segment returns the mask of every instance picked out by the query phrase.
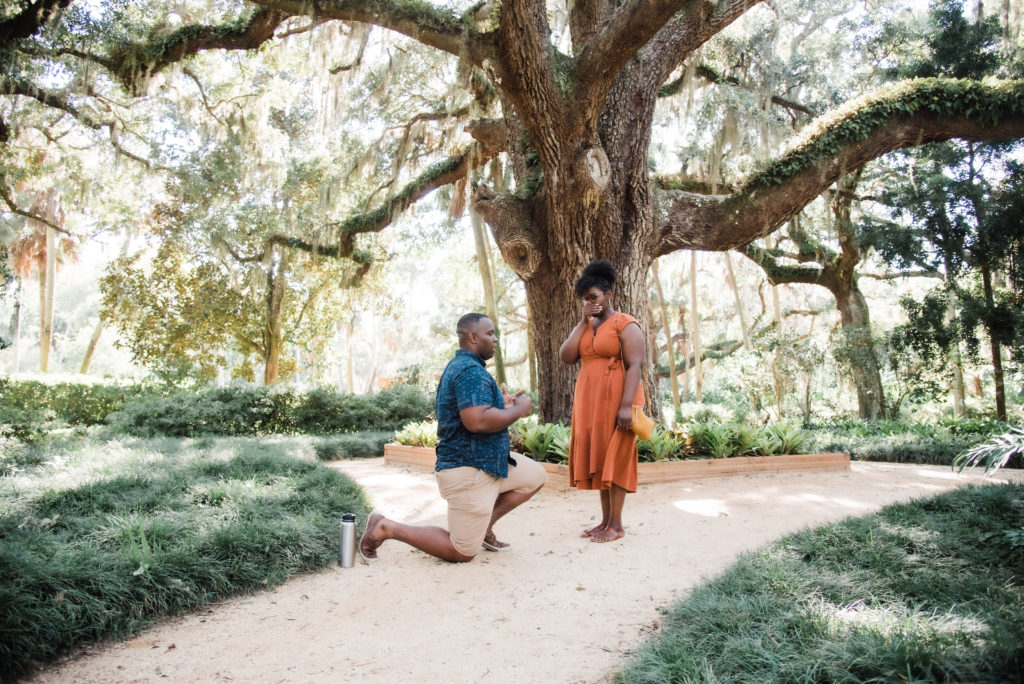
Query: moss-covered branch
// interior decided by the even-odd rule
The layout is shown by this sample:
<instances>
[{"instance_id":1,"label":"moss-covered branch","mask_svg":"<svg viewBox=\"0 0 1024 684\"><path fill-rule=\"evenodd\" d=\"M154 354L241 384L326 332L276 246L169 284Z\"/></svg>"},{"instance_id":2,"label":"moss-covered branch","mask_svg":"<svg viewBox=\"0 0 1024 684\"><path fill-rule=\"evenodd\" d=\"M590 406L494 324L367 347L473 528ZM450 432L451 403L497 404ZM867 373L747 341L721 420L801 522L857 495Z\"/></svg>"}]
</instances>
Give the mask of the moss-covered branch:
<instances>
[{"instance_id":1,"label":"moss-covered branch","mask_svg":"<svg viewBox=\"0 0 1024 684\"><path fill-rule=\"evenodd\" d=\"M116 75L130 92L138 93L150 76L185 58L206 50L253 50L272 38L277 27L290 16L282 11L270 9L260 9L234 21L216 25L191 24L184 26L164 36L147 43L123 43L112 50L109 61Z\"/></svg>"},{"instance_id":2,"label":"moss-covered branch","mask_svg":"<svg viewBox=\"0 0 1024 684\"><path fill-rule=\"evenodd\" d=\"M69 114L77 121L88 128L98 131L105 127L109 128L111 145L118 153L142 165L148 169L154 168L150 161L124 148L118 138L116 125L115 121L97 120L83 112L62 95L44 89L20 79L0 77L0 89L3 93L28 97L46 106ZM165 167L156 167L163 171L176 172Z\"/></svg>"},{"instance_id":3,"label":"moss-covered branch","mask_svg":"<svg viewBox=\"0 0 1024 684\"><path fill-rule=\"evenodd\" d=\"M678 249L724 250L737 248L776 230L844 175L858 170L867 163L897 149L957 138L975 141L1003 140L1024 138L1024 81L972 81L949 79L920 79L896 84L836 109L835 113L811 123L801 143L751 177L730 197L712 197L691 192L665 191L659 203L665 208L655 255L667 254Z\"/></svg>"},{"instance_id":4,"label":"moss-covered branch","mask_svg":"<svg viewBox=\"0 0 1024 684\"><path fill-rule=\"evenodd\" d=\"M916 139L892 139L890 143L897 145L884 151L956 137L975 140L1014 138L1024 135L1024 81L986 81L929 78L903 81L852 101L810 124L798 142L779 159L770 163L746 182L741 192L780 184L806 170L816 167L823 161L834 158L855 143L864 142L893 128L899 122L917 122ZM858 168L874 156L849 169Z\"/></svg>"},{"instance_id":5,"label":"moss-covered branch","mask_svg":"<svg viewBox=\"0 0 1024 684\"><path fill-rule=\"evenodd\" d=\"M465 153L442 161L430 167L380 206L372 211L355 215L330 226L339 237L335 244L322 244L287 236L274 236L270 242L290 248L333 258L350 258L360 263L368 261L369 257L355 248L354 236L363 233L378 232L388 226L400 214L417 201L434 190L463 178L473 169L485 164L497 154L498 150L473 143Z\"/></svg>"},{"instance_id":6,"label":"moss-covered branch","mask_svg":"<svg viewBox=\"0 0 1024 684\"><path fill-rule=\"evenodd\" d=\"M726 76L705 64L701 64L695 68L694 75L709 83L718 85L743 86L739 78ZM792 112L797 112L810 117L814 116L815 112L805 106L791 100L777 96L772 96L769 101ZM673 96L681 92L688 76L684 73L672 81L661 86L657 95L662 98Z\"/></svg>"},{"instance_id":7,"label":"moss-covered branch","mask_svg":"<svg viewBox=\"0 0 1024 684\"><path fill-rule=\"evenodd\" d=\"M821 266L801 266L781 264L772 252L752 244L748 244L737 250L756 264L764 271L769 281L774 285L786 283L791 284L796 283L822 285L821 279L825 271Z\"/></svg>"},{"instance_id":8,"label":"moss-covered branch","mask_svg":"<svg viewBox=\"0 0 1024 684\"><path fill-rule=\"evenodd\" d=\"M63 227L44 216L32 212L21 209L12 195L10 188L5 185L0 185L0 198L12 213L42 223L56 231L74 237L74 234Z\"/></svg>"},{"instance_id":9,"label":"moss-covered branch","mask_svg":"<svg viewBox=\"0 0 1024 684\"><path fill-rule=\"evenodd\" d=\"M462 57L479 66L491 54L489 40L477 31L475 22L468 18L457 15L451 11L421 0L249 0L266 9L280 11L293 16L312 15L320 19L334 19L372 24L401 33L428 46Z\"/></svg>"}]
</instances>

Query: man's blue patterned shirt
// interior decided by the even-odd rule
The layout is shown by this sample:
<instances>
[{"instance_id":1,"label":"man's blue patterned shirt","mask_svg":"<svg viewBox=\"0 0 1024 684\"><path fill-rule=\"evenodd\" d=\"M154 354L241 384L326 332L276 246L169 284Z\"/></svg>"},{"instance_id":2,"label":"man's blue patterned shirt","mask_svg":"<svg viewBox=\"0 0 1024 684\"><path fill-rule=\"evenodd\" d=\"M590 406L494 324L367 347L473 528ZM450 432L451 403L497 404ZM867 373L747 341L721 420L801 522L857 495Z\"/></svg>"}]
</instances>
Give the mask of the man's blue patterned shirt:
<instances>
[{"instance_id":1,"label":"man's blue patterned shirt","mask_svg":"<svg viewBox=\"0 0 1024 684\"><path fill-rule=\"evenodd\" d=\"M501 409L505 408L503 395L496 381L485 369L485 362L479 355L460 348L446 367L439 382L435 403L439 442L436 448L436 471L465 466L475 467L501 479L508 476L508 460L510 445L508 430L504 429L494 433L472 433L462 423L459 412L463 409L474 406L493 406Z\"/></svg>"}]
</instances>

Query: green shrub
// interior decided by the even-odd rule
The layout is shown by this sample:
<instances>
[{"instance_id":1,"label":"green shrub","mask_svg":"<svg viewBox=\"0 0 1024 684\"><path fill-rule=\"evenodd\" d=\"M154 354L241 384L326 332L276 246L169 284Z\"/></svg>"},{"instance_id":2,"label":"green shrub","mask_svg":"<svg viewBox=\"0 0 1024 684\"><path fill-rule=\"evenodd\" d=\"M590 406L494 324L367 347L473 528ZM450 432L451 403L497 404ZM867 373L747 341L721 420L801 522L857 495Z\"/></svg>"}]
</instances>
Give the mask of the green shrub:
<instances>
[{"instance_id":1,"label":"green shrub","mask_svg":"<svg viewBox=\"0 0 1024 684\"><path fill-rule=\"evenodd\" d=\"M963 488L935 497L890 505L873 515L848 519L795 533L741 556L730 568L686 592L685 597L665 611L659 632L641 645L612 680L620 684L675 682L1022 682L1021 645L1024 641L1024 623L1021 619L1024 554L1005 531L1024 529L1024 484L1002 484Z\"/></svg>"},{"instance_id":2,"label":"green shrub","mask_svg":"<svg viewBox=\"0 0 1024 684\"><path fill-rule=\"evenodd\" d=\"M954 422L948 426L925 423L905 423L897 421L840 420L816 425L808 430L807 449L814 452L846 452L855 460L950 466L956 457L983 442L989 437L1005 429L1005 424L989 421Z\"/></svg>"},{"instance_id":3,"label":"green shrub","mask_svg":"<svg viewBox=\"0 0 1024 684\"><path fill-rule=\"evenodd\" d=\"M696 423L689 426L690 447L695 454L707 454L714 458L727 458L733 454L733 430L729 424L708 422L706 423Z\"/></svg>"},{"instance_id":4,"label":"green shrub","mask_svg":"<svg viewBox=\"0 0 1024 684\"><path fill-rule=\"evenodd\" d=\"M1007 431L957 456L952 463L953 468L961 472L967 467L984 466L987 475L1009 463L1012 457L1024 452L1024 430L1020 427L1012 427Z\"/></svg>"},{"instance_id":5,"label":"green shrub","mask_svg":"<svg viewBox=\"0 0 1024 684\"><path fill-rule=\"evenodd\" d=\"M423 421L433 410L432 399L414 387L399 385L372 395L350 395L340 394L328 389L315 390L301 397L294 410L295 429L304 433L345 433L352 432L397 430L410 421Z\"/></svg>"},{"instance_id":6,"label":"green shrub","mask_svg":"<svg viewBox=\"0 0 1024 684\"><path fill-rule=\"evenodd\" d=\"M796 454L801 452L808 440L807 435L801 427L795 423L789 422L769 424L765 429L770 443L768 453L775 454Z\"/></svg>"},{"instance_id":7,"label":"green shrub","mask_svg":"<svg viewBox=\"0 0 1024 684\"><path fill-rule=\"evenodd\" d=\"M437 422L432 420L428 420L418 422L408 423L395 433L394 439L396 443L407 446L426 447L434 447L438 444L437 426Z\"/></svg>"},{"instance_id":8,"label":"green shrub","mask_svg":"<svg viewBox=\"0 0 1024 684\"><path fill-rule=\"evenodd\" d=\"M11 681L81 645L133 634L163 617L178 614L236 594L266 590L297 574L321 568L337 560L338 526L342 513L355 513L362 521L370 510L362 490L349 478L312 461L288 456L306 445L300 442L263 438L206 441L207 447L171 439L124 443L80 441L64 445L53 454L52 467L18 476L0 494L0 681Z\"/></svg>"},{"instance_id":9,"label":"green shrub","mask_svg":"<svg viewBox=\"0 0 1024 684\"><path fill-rule=\"evenodd\" d=\"M383 455L384 445L391 441L394 433L376 431L359 433L338 435L321 438L314 442L313 448L318 460L328 461L377 457Z\"/></svg>"},{"instance_id":10,"label":"green shrub","mask_svg":"<svg viewBox=\"0 0 1024 684\"><path fill-rule=\"evenodd\" d=\"M527 420L516 422L511 430L513 449L522 453L539 462L559 463L563 464L567 463L570 434L570 428L560 423L540 423L535 421Z\"/></svg>"},{"instance_id":11,"label":"green shrub","mask_svg":"<svg viewBox=\"0 0 1024 684\"><path fill-rule=\"evenodd\" d=\"M180 391L168 397L153 397L134 402L108 416L108 422L116 429L135 436L150 437L156 436L191 437L206 435L232 435L237 436L289 432L291 425L289 410L294 397L289 390L279 391L261 387L240 385L199 391Z\"/></svg>"},{"instance_id":12,"label":"green shrub","mask_svg":"<svg viewBox=\"0 0 1024 684\"><path fill-rule=\"evenodd\" d=\"M7 404L0 404L0 439L6 439L24 443L33 443L44 437L52 425L56 417L52 409L24 407Z\"/></svg>"},{"instance_id":13,"label":"green shrub","mask_svg":"<svg viewBox=\"0 0 1024 684\"><path fill-rule=\"evenodd\" d=\"M31 380L17 380L0 377L0 406L28 411L51 411L54 419L73 425L101 425L109 413L140 396L154 391L145 385L127 385L98 383L46 382Z\"/></svg>"},{"instance_id":14,"label":"green shrub","mask_svg":"<svg viewBox=\"0 0 1024 684\"><path fill-rule=\"evenodd\" d=\"M108 422L116 429L131 435L146 437L158 436L193 437L204 435L233 435L237 436L296 432L310 434L349 433L396 430L411 419L421 420L430 412L430 399L414 388L395 387L370 396L344 395L325 388L299 395L288 389L243 385L234 385L229 387L179 392L167 397L153 397L133 402L108 416Z\"/></svg>"},{"instance_id":15,"label":"green shrub","mask_svg":"<svg viewBox=\"0 0 1024 684\"><path fill-rule=\"evenodd\" d=\"M656 462L672 460L678 460L682 455L683 440L675 434L656 425L654 429L650 440L638 440L639 462Z\"/></svg>"},{"instance_id":16,"label":"green shrub","mask_svg":"<svg viewBox=\"0 0 1024 684\"><path fill-rule=\"evenodd\" d=\"M379 429L396 430L408 422L416 420L422 420L432 413L434 409L433 396L426 394L416 387L409 385L395 385L373 395L374 400L383 412L386 427L374 428Z\"/></svg>"}]
</instances>

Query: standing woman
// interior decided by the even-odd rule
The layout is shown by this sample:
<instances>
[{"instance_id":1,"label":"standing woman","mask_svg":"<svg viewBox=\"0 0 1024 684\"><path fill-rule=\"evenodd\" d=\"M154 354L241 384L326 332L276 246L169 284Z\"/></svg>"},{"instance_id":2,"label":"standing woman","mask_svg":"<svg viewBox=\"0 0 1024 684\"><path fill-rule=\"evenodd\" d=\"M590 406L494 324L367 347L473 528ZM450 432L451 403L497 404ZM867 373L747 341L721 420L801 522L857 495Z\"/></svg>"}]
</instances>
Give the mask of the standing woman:
<instances>
[{"instance_id":1,"label":"standing woman","mask_svg":"<svg viewBox=\"0 0 1024 684\"><path fill-rule=\"evenodd\" d=\"M572 418L569 463L569 484L580 489L600 490L602 516L599 524L581 533L594 542L609 542L623 537L622 513L626 492L636 492L638 455L636 437L630 429L632 404L644 404L640 380L644 359L644 338L638 322L630 315L614 311L611 299L617 275L611 263L605 260L595 260L586 267L575 285L575 293L582 301L582 318L560 347L560 359L567 364L582 363L575 390Z\"/></svg>"}]
</instances>

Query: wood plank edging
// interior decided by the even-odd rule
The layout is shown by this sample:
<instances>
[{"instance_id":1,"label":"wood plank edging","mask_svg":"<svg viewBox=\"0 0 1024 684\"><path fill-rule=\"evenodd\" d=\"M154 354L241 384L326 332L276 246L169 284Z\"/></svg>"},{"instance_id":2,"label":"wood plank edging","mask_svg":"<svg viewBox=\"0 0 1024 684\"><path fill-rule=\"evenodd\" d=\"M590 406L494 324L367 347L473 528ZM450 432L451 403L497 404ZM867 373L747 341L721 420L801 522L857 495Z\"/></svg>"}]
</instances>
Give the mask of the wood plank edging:
<instances>
[{"instance_id":1,"label":"wood plank edging","mask_svg":"<svg viewBox=\"0 0 1024 684\"><path fill-rule=\"evenodd\" d=\"M850 456L844 453L823 453L771 456L740 457L724 459L706 459L677 461L647 462L638 464L638 485L650 484L763 472L846 470L850 468ZM429 447L413 447L391 443L384 446L384 461L433 468L435 461L434 449ZM542 463L549 476L545 488L554 491L566 491L569 487L567 465Z\"/></svg>"}]
</instances>

